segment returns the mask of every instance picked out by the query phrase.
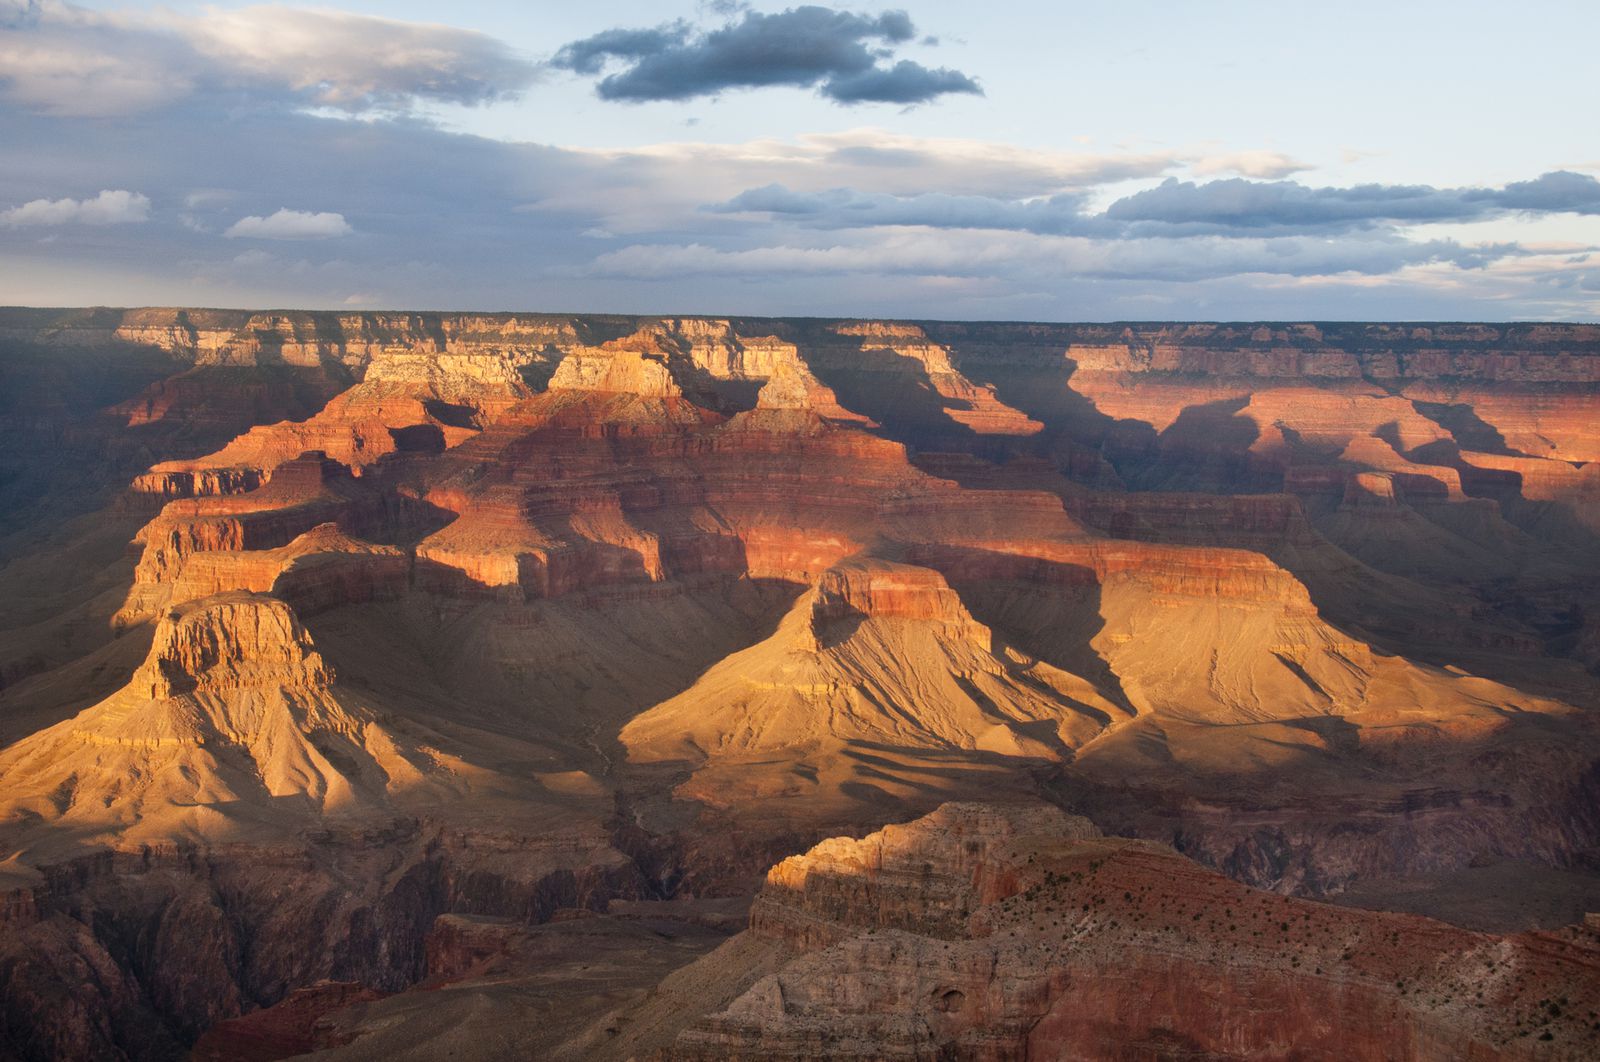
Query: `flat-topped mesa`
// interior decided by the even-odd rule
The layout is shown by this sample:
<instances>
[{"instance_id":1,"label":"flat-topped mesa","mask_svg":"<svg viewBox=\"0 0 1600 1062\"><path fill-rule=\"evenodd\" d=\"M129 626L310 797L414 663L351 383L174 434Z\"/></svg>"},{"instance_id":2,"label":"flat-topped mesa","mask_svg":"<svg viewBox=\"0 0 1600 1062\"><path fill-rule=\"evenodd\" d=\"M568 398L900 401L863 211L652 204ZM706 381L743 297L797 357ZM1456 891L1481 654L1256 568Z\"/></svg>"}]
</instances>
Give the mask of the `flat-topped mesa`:
<instances>
[{"instance_id":1,"label":"flat-topped mesa","mask_svg":"<svg viewBox=\"0 0 1600 1062\"><path fill-rule=\"evenodd\" d=\"M512 361L502 356L484 353L446 353L406 350L387 350L372 359L362 383L408 388L442 402L470 405L475 412L492 415L528 396L526 386Z\"/></svg>"},{"instance_id":2,"label":"flat-topped mesa","mask_svg":"<svg viewBox=\"0 0 1600 1062\"><path fill-rule=\"evenodd\" d=\"M1152 717L1156 729L1169 724L1229 725L1345 713L1362 706L1377 663L1368 645L1322 620L1303 583L1264 556L1244 550L1159 545L1134 541L1022 542L999 540L969 545L926 544L907 548L906 559L941 571L979 617L1003 634L1005 642L1072 666L1081 676L1092 677L1099 696L1121 707L1105 714L1109 722L1132 715ZM1084 616L1094 617L1092 628L1083 629ZM1085 642L1093 657L1081 655Z\"/></svg>"},{"instance_id":3,"label":"flat-topped mesa","mask_svg":"<svg viewBox=\"0 0 1600 1062\"><path fill-rule=\"evenodd\" d=\"M1103 580L1123 578L1145 584L1158 593L1216 600L1267 603L1282 606L1290 612L1316 614L1306 587L1289 572L1265 556L1249 550L1205 548L1117 542L1107 542L1087 547L1091 562Z\"/></svg>"},{"instance_id":4,"label":"flat-topped mesa","mask_svg":"<svg viewBox=\"0 0 1600 1062\"><path fill-rule=\"evenodd\" d=\"M824 573L818 583L813 618L818 624L853 617L926 621L944 625L980 644L987 645L990 631L974 619L940 573L929 568L871 558L853 558L837 564Z\"/></svg>"},{"instance_id":5,"label":"flat-topped mesa","mask_svg":"<svg viewBox=\"0 0 1600 1062\"><path fill-rule=\"evenodd\" d=\"M598 348L580 347L569 352L561 361L547 385L549 392L568 391L631 395L644 398L683 399L684 393L669 369L665 355L650 349L642 342L615 341Z\"/></svg>"},{"instance_id":6,"label":"flat-topped mesa","mask_svg":"<svg viewBox=\"0 0 1600 1062\"><path fill-rule=\"evenodd\" d=\"M947 804L923 818L862 839L833 839L775 866L752 909L750 930L661 984L659 991L675 995L711 976L749 986L719 1010L683 997L690 1023L663 1053L667 1059L930 1058L1134 1059L1151 1057L1304 1058L1311 1062L1577 1060L1592 1057L1597 1033L1589 1016L1600 1004L1600 936L1585 928L1512 936L1476 933L1427 919L1312 903L1251 890L1153 843L1101 836L1083 820L1044 806Z\"/></svg>"},{"instance_id":7,"label":"flat-topped mesa","mask_svg":"<svg viewBox=\"0 0 1600 1062\"><path fill-rule=\"evenodd\" d=\"M156 701L189 693L224 693L255 687L327 687L334 677L292 609L277 598L240 591L221 595L166 611L157 624L151 651L128 685L130 690Z\"/></svg>"},{"instance_id":8,"label":"flat-topped mesa","mask_svg":"<svg viewBox=\"0 0 1600 1062\"><path fill-rule=\"evenodd\" d=\"M1272 605L1293 614L1316 615L1307 589L1292 574L1258 552L1240 549L1172 545L1124 540L1087 540L1079 542L997 540L948 545L933 542L911 546L907 558L936 568L954 580L1020 581L1045 586L1082 586L1115 582L1136 584L1154 593L1229 603Z\"/></svg>"},{"instance_id":9,"label":"flat-topped mesa","mask_svg":"<svg viewBox=\"0 0 1600 1062\"><path fill-rule=\"evenodd\" d=\"M662 321L661 326L667 335L678 340L694 367L719 380L765 380L783 364L797 364L798 354L796 346L774 335L742 335L728 319L680 318Z\"/></svg>"}]
</instances>

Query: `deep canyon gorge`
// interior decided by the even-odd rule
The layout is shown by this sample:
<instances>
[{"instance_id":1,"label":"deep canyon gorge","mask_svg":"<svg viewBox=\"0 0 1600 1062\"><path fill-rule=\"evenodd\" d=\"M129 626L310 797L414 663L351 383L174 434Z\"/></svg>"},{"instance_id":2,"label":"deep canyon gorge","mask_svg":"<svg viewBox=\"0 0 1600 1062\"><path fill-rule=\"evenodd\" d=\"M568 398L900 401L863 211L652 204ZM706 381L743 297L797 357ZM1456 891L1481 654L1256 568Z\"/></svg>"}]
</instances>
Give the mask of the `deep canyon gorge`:
<instances>
[{"instance_id":1,"label":"deep canyon gorge","mask_svg":"<svg viewBox=\"0 0 1600 1062\"><path fill-rule=\"evenodd\" d=\"M1048 324L578 315L0 309L0 1058L651 1058L1584 1059L1600 1052L1600 704L1600 325L1416 323Z\"/></svg>"}]
</instances>

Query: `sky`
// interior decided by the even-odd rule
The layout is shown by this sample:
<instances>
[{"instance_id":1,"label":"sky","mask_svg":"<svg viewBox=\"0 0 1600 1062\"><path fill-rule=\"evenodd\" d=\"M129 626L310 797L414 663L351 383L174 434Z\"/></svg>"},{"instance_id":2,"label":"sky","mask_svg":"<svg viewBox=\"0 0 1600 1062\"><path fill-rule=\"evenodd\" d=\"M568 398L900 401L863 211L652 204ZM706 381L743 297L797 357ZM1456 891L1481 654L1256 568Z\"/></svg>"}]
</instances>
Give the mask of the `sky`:
<instances>
[{"instance_id":1,"label":"sky","mask_svg":"<svg viewBox=\"0 0 1600 1062\"><path fill-rule=\"evenodd\" d=\"M824 5L685 0L647 3L337 2L329 6L0 0L0 304L744 314L1054 320L1247 319L1600 319L1600 83L1591 70L1600 6L1589 2L1155 0Z\"/></svg>"}]
</instances>

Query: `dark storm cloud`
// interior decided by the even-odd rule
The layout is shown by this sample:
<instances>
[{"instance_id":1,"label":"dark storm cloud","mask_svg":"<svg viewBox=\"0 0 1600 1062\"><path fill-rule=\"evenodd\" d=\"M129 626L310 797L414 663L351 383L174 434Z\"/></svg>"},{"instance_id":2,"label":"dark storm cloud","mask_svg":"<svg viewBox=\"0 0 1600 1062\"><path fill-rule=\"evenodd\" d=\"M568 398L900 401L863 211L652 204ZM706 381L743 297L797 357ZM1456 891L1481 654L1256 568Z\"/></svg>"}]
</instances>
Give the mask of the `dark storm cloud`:
<instances>
[{"instance_id":1,"label":"dark storm cloud","mask_svg":"<svg viewBox=\"0 0 1600 1062\"><path fill-rule=\"evenodd\" d=\"M1260 182L1236 178L1198 183L1168 179L1158 186L1115 201L1105 211L1107 219L1133 224L1142 223L1170 226L1190 232L1235 230L1286 231L1346 230L1396 224L1478 220L1510 211L1600 213L1600 182L1588 175L1559 171L1497 189L1451 189L1420 185L1363 185L1346 188L1308 186L1292 181Z\"/></svg>"},{"instance_id":2,"label":"dark storm cloud","mask_svg":"<svg viewBox=\"0 0 1600 1062\"><path fill-rule=\"evenodd\" d=\"M608 59L640 60L683 45L690 31L687 23L679 22L651 29L612 29L564 46L557 55L552 65L584 75L600 74Z\"/></svg>"},{"instance_id":3,"label":"dark storm cloud","mask_svg":"<svg viewBox=\"0 0 1600 1062\"><path fill-rule=\"evenodd\" d=\"M873 68L859 74L831 79L824 87L824 94L839 103L885 102L909 105L928 101L942 94L955 93L982 93L975 81L959 71L948 68L929 68L908 60L901 60L890 68Z\"/></svg>"},{"instance_id":4,"label":"dark storm cloud","mask_svg":"<svg viewBox=\"0 0 1600 1062\"><path fill-rule=\"evenodd\" d=\"M735 20L708 32L696 32L683 22L643 30L613 29L567 45L558 52L551 65L585 75L598 75L609 61L621 62L623 69L599 79L595 89L603 99L634 102L691 99L733 89L777 86L816 87L820 94L843 104L870 102L918 104L949 93L981 94L982 90L971 76L948 68L930 68L904 58L890 66L879 63L893 58L893 47L915 39L915 27L905 11L887 11L874 16L805 5L772 14L741 10Z\"/></svg>"}]
</instances>

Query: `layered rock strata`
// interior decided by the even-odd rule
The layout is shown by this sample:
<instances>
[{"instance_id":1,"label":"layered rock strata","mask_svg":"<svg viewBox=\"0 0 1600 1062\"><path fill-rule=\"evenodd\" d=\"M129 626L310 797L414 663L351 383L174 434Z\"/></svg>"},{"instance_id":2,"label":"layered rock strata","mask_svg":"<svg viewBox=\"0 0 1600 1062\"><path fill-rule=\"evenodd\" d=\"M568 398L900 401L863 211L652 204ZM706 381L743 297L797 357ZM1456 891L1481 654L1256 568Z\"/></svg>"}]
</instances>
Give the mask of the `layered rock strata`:
<instances>
[{"instance_id":1,"label":"layered rock strata","mask_svg":"<svg viewBox=\"0 0 1600 1062\"><path fill-rule=\"evenodd\" d=\"M1419 917L1354 911L1252 892L1151 843L1103 838L1088 822L1047 807L950 804L920 820L861 839L829 841L770 870L746 934L663 984L664 993L706 971L750 985L731 1002L696 1022L661 1052L665 1058L1140 1058L1178 1054L1197 1057L1341 1059L1590 1058L1600 1035L1591 1014L1600 1004L1600 938L1588 927L1506 937L1464 931Z\"/></svg>"}]
</instances>

